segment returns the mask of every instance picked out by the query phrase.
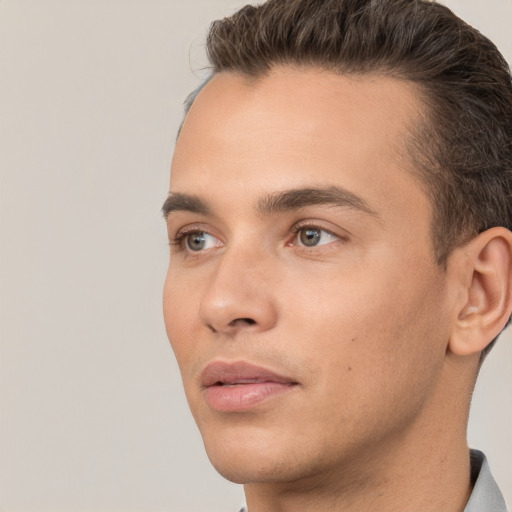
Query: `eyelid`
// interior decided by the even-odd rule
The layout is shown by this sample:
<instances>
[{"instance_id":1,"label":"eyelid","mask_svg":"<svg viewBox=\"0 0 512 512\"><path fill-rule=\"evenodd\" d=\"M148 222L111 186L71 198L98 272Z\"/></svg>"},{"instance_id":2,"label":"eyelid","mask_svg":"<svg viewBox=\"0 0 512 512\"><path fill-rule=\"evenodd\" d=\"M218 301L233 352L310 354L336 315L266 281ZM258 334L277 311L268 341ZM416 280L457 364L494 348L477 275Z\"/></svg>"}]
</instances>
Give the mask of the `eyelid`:
<instances>
[{"instance_id":1,"label":"eyelid","mask_svg":"<svg viewBox=\"0 0 512 512\"><path fill-rule=\"evenodd\" d=\"M342 240L348 240L350 234L345 230L340 229L342 228L334 229L326 226L322 221L312 220L304 220L295 224L290 230L293 235L295 235L300 231L308 228L320 230L325 232Z\"/></svg>"},{"instance_id":2,"label":"eyelid","mask_svg":"<svg viewBox=\"0 0 512 512\"><path fill-rule=\"evenodd\" d=\"M348 241L350 235L347 231L340 228L334 229L327 227L325 222L317 220L303 220L294 224L289 231L292 235L289 239L286 245L290 246L299 247L305 250L318 250L322 247L329 245L337 241ZM192 251L183 246L184 241L187 235L194 233L203 233L214 238L219 242L219 246L224 245L225 241L213 231L210 225L199 222L186 225L178 229L175 235L170 235L169 245L174 246L181 246L181 251L192 254L197 256L204 252L211 250L206 248L204 251ZM319 230L324 232L337 239L331 242L311 247L302 246L298 244L296 239L299 232L307 228Z\"/></svg>"},{"instance_id":3,"label":"eyelid","mask_svg":"<svg viewBox=\"0 0 512 512\"><path fill-rule=\"evenodd\" d=\"M185 236L187 234L194 232L205 232L210 234L212 230L208 225L202 222L191 222L193 223L183 225L176 229L172 229L169 225L169 238L177 239L177 238ZM175 231L174 236L172 233Z\"/></svg>"},{"instance_id":4,"label":"eyelid","mask_svg":"<svg viewBox=\"0 0 512 512\"><path fill-rule=\"evenodd\" d=\"M181 239L185 236L191 233L198 232L205 232L207 231L204 227L199 224L192 224L179 228L173 238L175 240Z\"/></svg>"},{"instance_id":5,"label":"eyelid","mask_svg":"<svg viewBox=\"0 0 512 512\"><path fill-rule=\"evenodd\" d=\"M184 240L189 234L196 233L203 233L214 238L222 244L222 240L212 232L211 228L201 223L197 223L195 224L191 224L184 226L177 230L176 235L169 235L169 244L172 246L181 246ZM194 252L188 250L185 248L182 249L186 252ZM197 251L198 253L204 251Z\"/></svg>"}]
</instances>

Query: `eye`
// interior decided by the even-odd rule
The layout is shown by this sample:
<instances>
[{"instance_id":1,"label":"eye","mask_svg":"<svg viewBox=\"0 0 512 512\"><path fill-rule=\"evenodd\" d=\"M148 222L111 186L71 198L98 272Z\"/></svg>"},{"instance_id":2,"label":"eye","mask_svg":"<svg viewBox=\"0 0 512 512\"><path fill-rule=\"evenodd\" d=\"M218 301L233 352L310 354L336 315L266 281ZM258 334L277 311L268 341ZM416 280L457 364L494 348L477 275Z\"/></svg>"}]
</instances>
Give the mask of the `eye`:
<instances>
[{"instance_id":1,"label":"eye","mask_svg":"<svg viewBox=\"0 0 512 512\"><path fill-rule=\"evenodd\" d=\"M218 239L206 232L202 231L193 231L195 232L190 232L183 235L179 239L184 245L186 249L195 252L203 251L212 248L217 247L220 243Z\"/></svg>"},{"instance_id":2,"label":"eye","mask_svg":"<svg viewBox=\"0 0 512 512\"><path fill-rule=\"evenodd\" d=\"M339 240L339 237L332 233L324 229L318 227L310 226L300 227L296 232L296 244L306 247L315 247L321 245L323 245Z\"/></svg>"}]
</instances>

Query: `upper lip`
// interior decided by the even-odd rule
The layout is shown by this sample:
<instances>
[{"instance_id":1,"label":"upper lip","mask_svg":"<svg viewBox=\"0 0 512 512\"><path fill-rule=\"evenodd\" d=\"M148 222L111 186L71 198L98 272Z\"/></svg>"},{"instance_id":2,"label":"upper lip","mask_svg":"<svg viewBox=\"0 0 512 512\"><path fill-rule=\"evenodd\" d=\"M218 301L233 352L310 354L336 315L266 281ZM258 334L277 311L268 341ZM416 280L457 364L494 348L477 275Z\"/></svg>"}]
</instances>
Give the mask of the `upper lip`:
<instances>
[{"instance_id":1,"label":"upper lip","mask_svg":"<svg viewBox=\"0 0 512 512\"><path fill-rule=\"evenodd\" d=\"M237 384L259 383L266 382L274 382L286 384L297 384L290 378L279 374L266 368L242 361L231 362L215 361L206 366L201 374L201 383L204 388L216 385L228 384L232 385Z\"/></svg>"}]
</instances>

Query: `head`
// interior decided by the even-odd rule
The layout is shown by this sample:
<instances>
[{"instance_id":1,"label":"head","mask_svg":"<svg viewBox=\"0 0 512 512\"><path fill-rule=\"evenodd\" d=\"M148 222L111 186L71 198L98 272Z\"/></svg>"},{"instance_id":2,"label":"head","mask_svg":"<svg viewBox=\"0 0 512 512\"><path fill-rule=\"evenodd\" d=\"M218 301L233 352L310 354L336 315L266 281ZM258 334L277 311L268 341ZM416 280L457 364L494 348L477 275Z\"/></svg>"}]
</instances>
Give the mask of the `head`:
<instances>
[{"instance_id":1,"label":"head","mask_svg":"<svg viewBox=\"0 0 512 512\"><path fill-rule=\"evenodd\" d=\"M301 479L356 460L368 462L377 453L392 453L401 442L414 446L434 431L440 419L452 415L452 429L461 429L466 420L472 383L480 358L510 316L510 284L512 133L512 85L508 67L493 44L438 3L411 0L271 0L258 7L247 6L230 18L213 23L207 43L214 76L193 100L179 137L171 173L171 194L165 206L171 242L171 261L164 298L167 329L181 368L187 396L212 461L228 478L244 482ZM212 386L215 377L234 386ZM246 362L265 370L247 369Z\"/></svg>"}]
</instances>

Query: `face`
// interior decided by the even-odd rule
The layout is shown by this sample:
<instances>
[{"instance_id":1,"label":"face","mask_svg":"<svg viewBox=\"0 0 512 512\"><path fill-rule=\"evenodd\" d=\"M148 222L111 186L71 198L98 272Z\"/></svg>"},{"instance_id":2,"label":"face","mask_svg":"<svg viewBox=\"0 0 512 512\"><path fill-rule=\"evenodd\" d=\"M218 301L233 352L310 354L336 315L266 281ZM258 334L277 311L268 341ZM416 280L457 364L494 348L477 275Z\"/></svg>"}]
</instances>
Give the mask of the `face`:
<instances>
[{"instance_id":1,"label":"face","mask_svg":"<svg viewBox=\"0 0 512 512\"><path fill-rule=\"evenodd\" d=\"M231 73L216 75L196 99L181 132L172 163L170 197L165 205L171 249L170 262L164 293L164 309L167 332L179 364L189 405L201 432L210 460L223 475L236 482L282 482L319 477L388 449L398 437L411 436L431 403L441 374L448 334L446 274L435 262L430 232L431 208L422 187L411 169L406 147L407 133L419 107L412 85L385 77L349 78L321 71L280 68L253 83Z\"/></svg>"}]
</instances>

